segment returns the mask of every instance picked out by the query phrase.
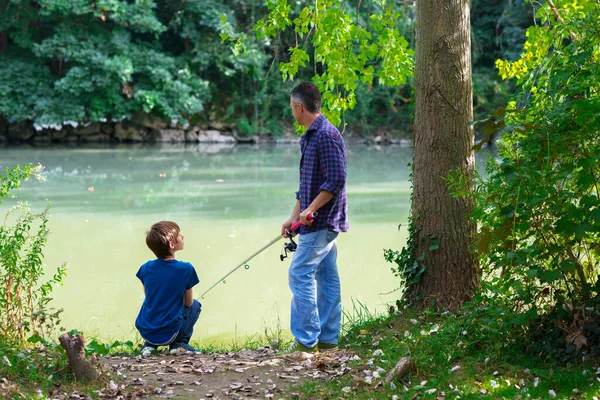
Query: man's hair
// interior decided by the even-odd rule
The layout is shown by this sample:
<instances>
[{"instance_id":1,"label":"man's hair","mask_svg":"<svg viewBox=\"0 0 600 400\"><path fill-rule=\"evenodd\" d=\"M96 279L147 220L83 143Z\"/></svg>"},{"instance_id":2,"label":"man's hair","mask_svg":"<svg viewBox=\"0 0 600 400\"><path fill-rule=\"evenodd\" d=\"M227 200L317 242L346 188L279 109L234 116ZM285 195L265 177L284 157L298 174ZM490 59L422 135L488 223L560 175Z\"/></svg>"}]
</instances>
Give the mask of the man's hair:
<instances>
[{"instance_id":1,"label":"man's hair","mask_svg":"<svg viewBox=\"0 0 600 400\"><path fill-rule=\"evenodd\" d=\"M177 240L180 232L180 228L177 223L170 221L161 221L154 224L146 234L146 243L150 250L155 254L157 258L163 259L172 255L172 251L170 247L170 242L175 243Z\"/></svg>"},{"instance_id":2,"label":"man's hair","mask_svg":"<svg viewBox=\"0 0 600 400\"><path fill-rule=\"evenodd\" d=\"M316 85L312 83L308 82L301 82L291 90L290 95L294 102L301 103L308 112L313 113L319 113L321 110L321 94Z\"/></svg>"}]
</instances>

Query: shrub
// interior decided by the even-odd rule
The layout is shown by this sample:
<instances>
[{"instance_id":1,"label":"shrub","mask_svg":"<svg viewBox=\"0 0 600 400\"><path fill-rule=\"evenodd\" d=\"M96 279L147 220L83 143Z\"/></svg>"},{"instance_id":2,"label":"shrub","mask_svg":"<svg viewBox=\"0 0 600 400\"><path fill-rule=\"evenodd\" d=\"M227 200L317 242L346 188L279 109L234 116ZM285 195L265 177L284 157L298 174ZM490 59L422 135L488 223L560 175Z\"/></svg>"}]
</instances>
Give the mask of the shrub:
<instances>
[{"instance_id":1,"label":"shrub","mask_svg":"<svg viewBox=\"0 0 600 400\"><path fill-rule=\"evenodd\" d=\"M0 226L0 337L9 342L23 343L30 334L45 335L57 321L59 313L49 313L48 304L51 299L50 295L54 286L61 283L66 271L66 266L64 262L46 282L40 282L44 274L43 263L43 248L47 240L48 232L49 204L42 212L33 212L27 202L20 202L8 209L3 226ZM0 203L24 182L32 177L42 180L41 166L26 165L5 169L4 175L0 175Z\"/></svg>"},{"instance_id":2,"label":"shrub","mask_svg":"<svg viewBox=\"0 0 600 400\"><path fill-rule=\"evenodd\" d=\"M514 63L501 61L497 63L502 76L516 78L520 92L508 108L480 123L488 133L501 128L505 133L500 143L498 156L487 164L487 179L481 181L476 194L478 206L475 216L481 226L477 248L488 279L483 289L486 301L509 308L507 324L523 328L522 332L547 343L531 345L539 352L552 352L560 348L571 353L599 344L600 286L599 274L600 250L600 117L600 70L597 66L597 58L600 51L600 11L594 1L582 1L576 8L568 2L557 2L560 11L547 5L539 9L537 14L540 24L528 29L528 38L522 58ZM550 337L560 337L560 344L548 342Z\"/></svg>"}]
</instances>

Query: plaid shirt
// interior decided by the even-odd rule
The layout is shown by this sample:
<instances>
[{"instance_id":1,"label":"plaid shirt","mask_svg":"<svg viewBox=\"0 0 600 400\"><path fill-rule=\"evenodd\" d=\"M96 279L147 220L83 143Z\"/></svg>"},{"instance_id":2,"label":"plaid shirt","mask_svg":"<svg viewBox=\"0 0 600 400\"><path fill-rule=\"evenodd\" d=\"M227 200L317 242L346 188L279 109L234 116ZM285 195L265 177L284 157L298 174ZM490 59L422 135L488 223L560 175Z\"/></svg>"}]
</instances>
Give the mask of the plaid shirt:
<instances>
[{"instance_id":1,"label":"plaid shirt","mask_svg":"<svg viewBox=\"0 0 600 400\"><path fill-rule=\"evenodd\" d=\"M348 220L347 198L345 189L347 170L347 162L345 145L341 135L337 128L330 123L324 116L320 115L311 125L302 136L300 142L302 156L300 164L300 180L299 189L296 193L296 197L300 202L301 211L305 210L320 192L324 190L333 193L334 197L319 210L317 216L310 227L302 225L299 233L304 234L325 229L341 232L345 232L349 229Z\"/></svg>"}]
</instances>

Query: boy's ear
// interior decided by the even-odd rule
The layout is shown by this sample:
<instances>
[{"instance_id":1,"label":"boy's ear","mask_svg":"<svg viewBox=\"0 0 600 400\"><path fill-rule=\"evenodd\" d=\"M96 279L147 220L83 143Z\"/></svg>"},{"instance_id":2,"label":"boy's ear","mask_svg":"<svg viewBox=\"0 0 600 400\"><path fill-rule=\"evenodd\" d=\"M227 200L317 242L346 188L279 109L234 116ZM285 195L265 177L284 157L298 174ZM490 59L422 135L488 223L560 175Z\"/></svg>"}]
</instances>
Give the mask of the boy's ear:
<instances>
[{"instance_id":1,"label":"boy's ear","mask_svg":"<svg viewBox=\"0 0 600 400\"><path fill-rule=\"evenodd\" d=\"M169 247L172 249L174 249L174 243L171 241L169 241Z\"/></svg>"}]
</instances>

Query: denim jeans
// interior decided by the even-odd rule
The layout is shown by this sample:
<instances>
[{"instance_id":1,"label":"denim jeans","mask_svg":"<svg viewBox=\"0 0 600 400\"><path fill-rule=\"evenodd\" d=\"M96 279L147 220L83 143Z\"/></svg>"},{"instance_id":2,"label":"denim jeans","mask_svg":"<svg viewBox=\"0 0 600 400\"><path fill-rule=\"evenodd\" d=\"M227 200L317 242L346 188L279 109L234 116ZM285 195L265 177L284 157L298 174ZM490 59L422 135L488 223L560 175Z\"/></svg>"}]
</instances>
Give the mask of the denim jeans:
<instances>
[{"instance_id":1,"label":"denim jeans","mask_svg":"<svg viewBox=\"0 0 600 400\"><path fill-rule=\"evenodd\" d=\"M192 335L194 326L198 319L202 309L201 303L197 300L193 300L193 304L189 307L184 307L183 314L183 325L175 339L170 344L181 343L189 343Z\"/></svg>"},{"instance_id":2,"label":"denim jeans","mask_svg":"<svg viewBox=\"0 0 600 400\"><path fill-rule=\"evenodd\" d=\"M291 311L291 331L297 341L308 347L312 347L319 342L337 344L341 321L341 286L336 262L337 258L336 240L338 233L326 230L321 230L316 232L300 235L298 241L298 246L289 269L289 286L292 292Z\"/></svg>"}]
</instances>

